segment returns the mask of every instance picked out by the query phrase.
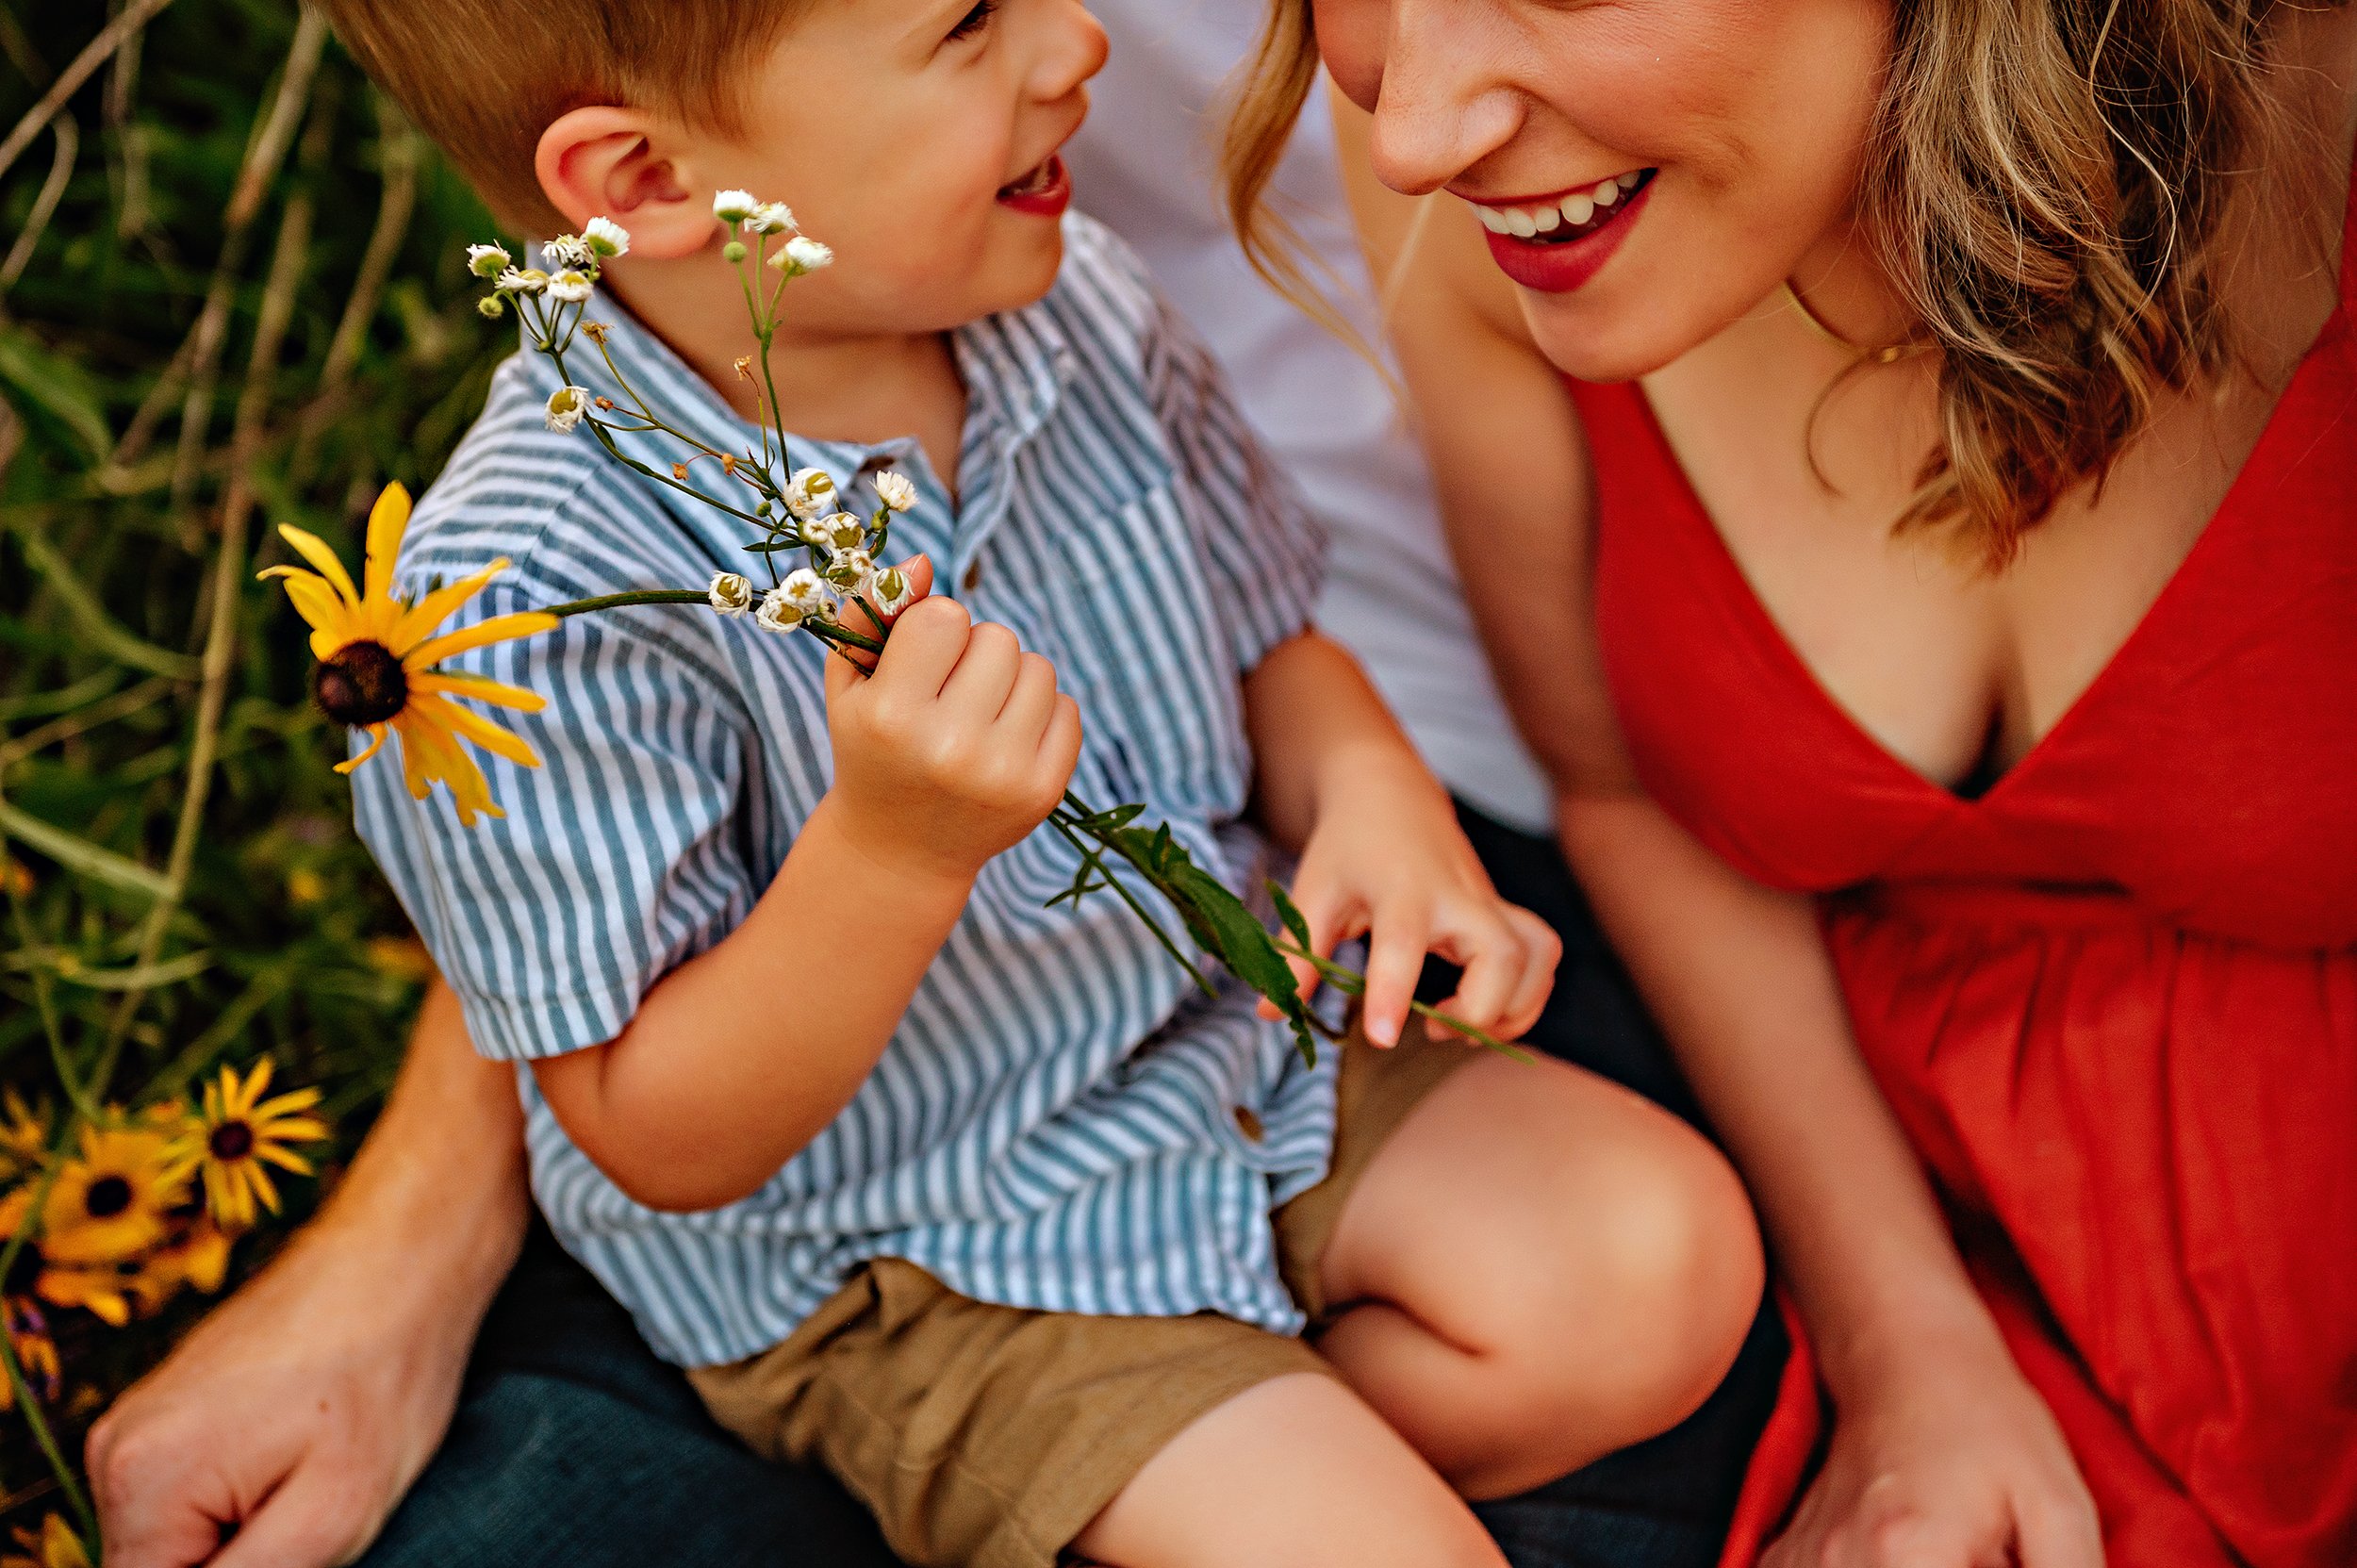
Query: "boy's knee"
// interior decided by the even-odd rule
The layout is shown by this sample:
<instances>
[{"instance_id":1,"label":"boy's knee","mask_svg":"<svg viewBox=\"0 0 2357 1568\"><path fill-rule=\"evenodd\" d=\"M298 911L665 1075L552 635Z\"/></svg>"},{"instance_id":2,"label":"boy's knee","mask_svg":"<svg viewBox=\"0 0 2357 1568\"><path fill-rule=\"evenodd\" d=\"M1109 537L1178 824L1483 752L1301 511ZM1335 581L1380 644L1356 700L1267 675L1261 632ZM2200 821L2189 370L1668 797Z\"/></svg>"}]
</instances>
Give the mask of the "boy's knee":
<instances>
[{"instance_id":1,"label":"boy's knee","mask_svg":"<svg viewBox=\"0 0 2357 1568\"><path fill-rule=\"evenodd\" d=\"M1607 1174L1591 1169L1561 1245L1527 1261L1529 1287L1500 1306L1485 1358L1500 1420L1538 1444L1562 1443L1576 1462L1666 1430L1700 1406L1730 1368L1755 1315L1764 1281L1764 1259L1755 1219L1742 1184L1722 1156L1697 1134L1665 1116L1609 1158Z\"/></svg>"},{"instance_id":2,"label":"boy's knee","mask_svg":"<svg viewBox=\"0 0 2357 1568\"><path fill-rule=\"evenodd\" d=\"M1607 1386L1632 1429L1625 1441L1636 1441L1676 1424L1706 1399L1730 1368L1756 1313L1764 1284L1765 1262L1756 1220L1743 1186L1728 1162L1705 1140L1681 1125L1662 1134L1649 1157L1632 1163L1614 1216L1599 1225L1596 1250L1589 1262L1607 1286L1597 1329Z\"/></svg>"}]
</instances>

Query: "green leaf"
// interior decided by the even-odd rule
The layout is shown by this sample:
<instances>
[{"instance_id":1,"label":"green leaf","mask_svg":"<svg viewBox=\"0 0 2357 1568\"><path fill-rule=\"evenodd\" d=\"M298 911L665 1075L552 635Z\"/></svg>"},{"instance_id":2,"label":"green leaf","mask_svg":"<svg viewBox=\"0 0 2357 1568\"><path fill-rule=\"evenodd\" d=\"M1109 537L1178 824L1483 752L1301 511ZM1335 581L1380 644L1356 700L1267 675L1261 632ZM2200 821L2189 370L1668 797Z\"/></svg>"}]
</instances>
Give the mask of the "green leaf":
<instances>
[{"instance_id":1,"label":"green leaf","mask_svg":"<svg viewBox=\"0 0 2357 1568\"><path fill-rule=\"evenodd\" d=\"M25 813L4 801L0 801L0 829L70 869L152 898L164 898L171 887L164 875Z\"/></svg>"},{"instance_id":2,"label":"green leaf","mask_svg":"<svg viewBox=\"0 0 2357 1568\"><path fill-rule=\"evenodd\" d=\"M48 431L78 448L93 467L103 461L113 448L114 438L92 384L77 365L46 350L32 334L20 324L0 328L0 388L29 425Z\"/></svg>"},{"instance_id":3,"label":"green leaf","mask_svg":"<svg viewBox=\"0 0 2357 1568\"><path fill-rule=\"evenodd\" d=\"M1312 936L1307 920L1285 888L1271 878L1265 884L1284 927L1306 952L1313 949Z\"/></svg>"}]
</instances>

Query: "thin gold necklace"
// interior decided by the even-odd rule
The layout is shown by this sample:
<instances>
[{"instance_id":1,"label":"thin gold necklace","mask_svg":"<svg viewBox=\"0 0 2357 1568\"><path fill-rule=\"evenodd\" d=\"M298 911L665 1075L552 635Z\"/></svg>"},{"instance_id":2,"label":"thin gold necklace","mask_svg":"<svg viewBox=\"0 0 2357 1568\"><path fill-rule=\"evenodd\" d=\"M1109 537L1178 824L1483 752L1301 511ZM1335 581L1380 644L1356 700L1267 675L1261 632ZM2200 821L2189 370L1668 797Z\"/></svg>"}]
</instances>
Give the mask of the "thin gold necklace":
<instances>
[{"instance_id":1,"label":"thin gold necklace","mask_svg":"<svg viewBox=\"0 0 2357 1568\"><path fill-rule=\"evenodd\" d=\"M1910 340L1871 349L1855 343L1834 329L1813 311L1787 278L1780 286L1785 301L1815 336L1859 360L1886 366L1922 350L1925 344Z\"/></svg>"}]
</instances>

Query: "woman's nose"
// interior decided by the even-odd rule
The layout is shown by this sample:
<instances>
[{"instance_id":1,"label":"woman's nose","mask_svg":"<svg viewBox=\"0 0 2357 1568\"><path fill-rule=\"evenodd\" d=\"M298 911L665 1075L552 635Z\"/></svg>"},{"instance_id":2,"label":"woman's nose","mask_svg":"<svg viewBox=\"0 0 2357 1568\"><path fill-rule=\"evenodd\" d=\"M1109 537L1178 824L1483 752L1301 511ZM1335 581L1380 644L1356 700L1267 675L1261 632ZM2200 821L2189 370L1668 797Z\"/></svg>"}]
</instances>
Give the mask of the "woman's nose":
<instances>
[{"instance_id":1,"label":"woman's nose","mask_svg":"<svg viewBox=\"0 0 2357 1568\"><path fill-rule=\"evenodd\" d=\"M1523 123L1523 97L1496 68L1511 45L1500 33L1495 0L1394 0L1373 127L1372 160L1376 175L1388 186L1409 195L1440 189L1514 139Z\"/></svg>"}]
</instances>

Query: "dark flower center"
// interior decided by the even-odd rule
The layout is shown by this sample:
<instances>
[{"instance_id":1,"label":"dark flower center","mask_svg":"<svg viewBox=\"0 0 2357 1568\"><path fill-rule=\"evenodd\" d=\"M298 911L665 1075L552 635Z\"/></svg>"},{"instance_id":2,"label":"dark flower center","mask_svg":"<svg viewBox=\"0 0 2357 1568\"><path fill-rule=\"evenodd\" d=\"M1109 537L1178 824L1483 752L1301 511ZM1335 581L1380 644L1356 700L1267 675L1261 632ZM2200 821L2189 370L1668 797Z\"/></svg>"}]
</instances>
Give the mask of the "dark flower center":
<instances>
[{"instance_id":1,"label":"dark flower center","mask_svg":"<svg viewBox=\"0 0 2357 1568\"><path fill-rule=\"evenodd\" d=\"M114 1217L129 1207L133 1195L131 1184L125 1178L116 1175L99 1177L88 1187L85 1201L87 1213L93 1218L104 1219Z\"/></svg>"},{"instance_id":2,"label":"dark flower center","mask_svg":"<svg viewBox=\"0 0 2357 1568\"><path fill-rule=\"evenodd\" d=\"M224 1122L212 1130L207 1140L208 1150L215 1159L223 1162L232 1162L244 1158L252 1151L255 1142L254 1131L248 1123L239 1120Z\"/></svg>"},{"instance_id":3,"label":"dark flower center","mask_svg":"<svg viewBox=\"0 0 2357 1568\"><path fill-rule=\"evenodd\" d=\"M311 693L320 710L333 720L354 728L385 723L402 712L408 694L406 676L399 660L378 642L363 640L347 644L315 668Z\"/></svg>"}]
</instances>

